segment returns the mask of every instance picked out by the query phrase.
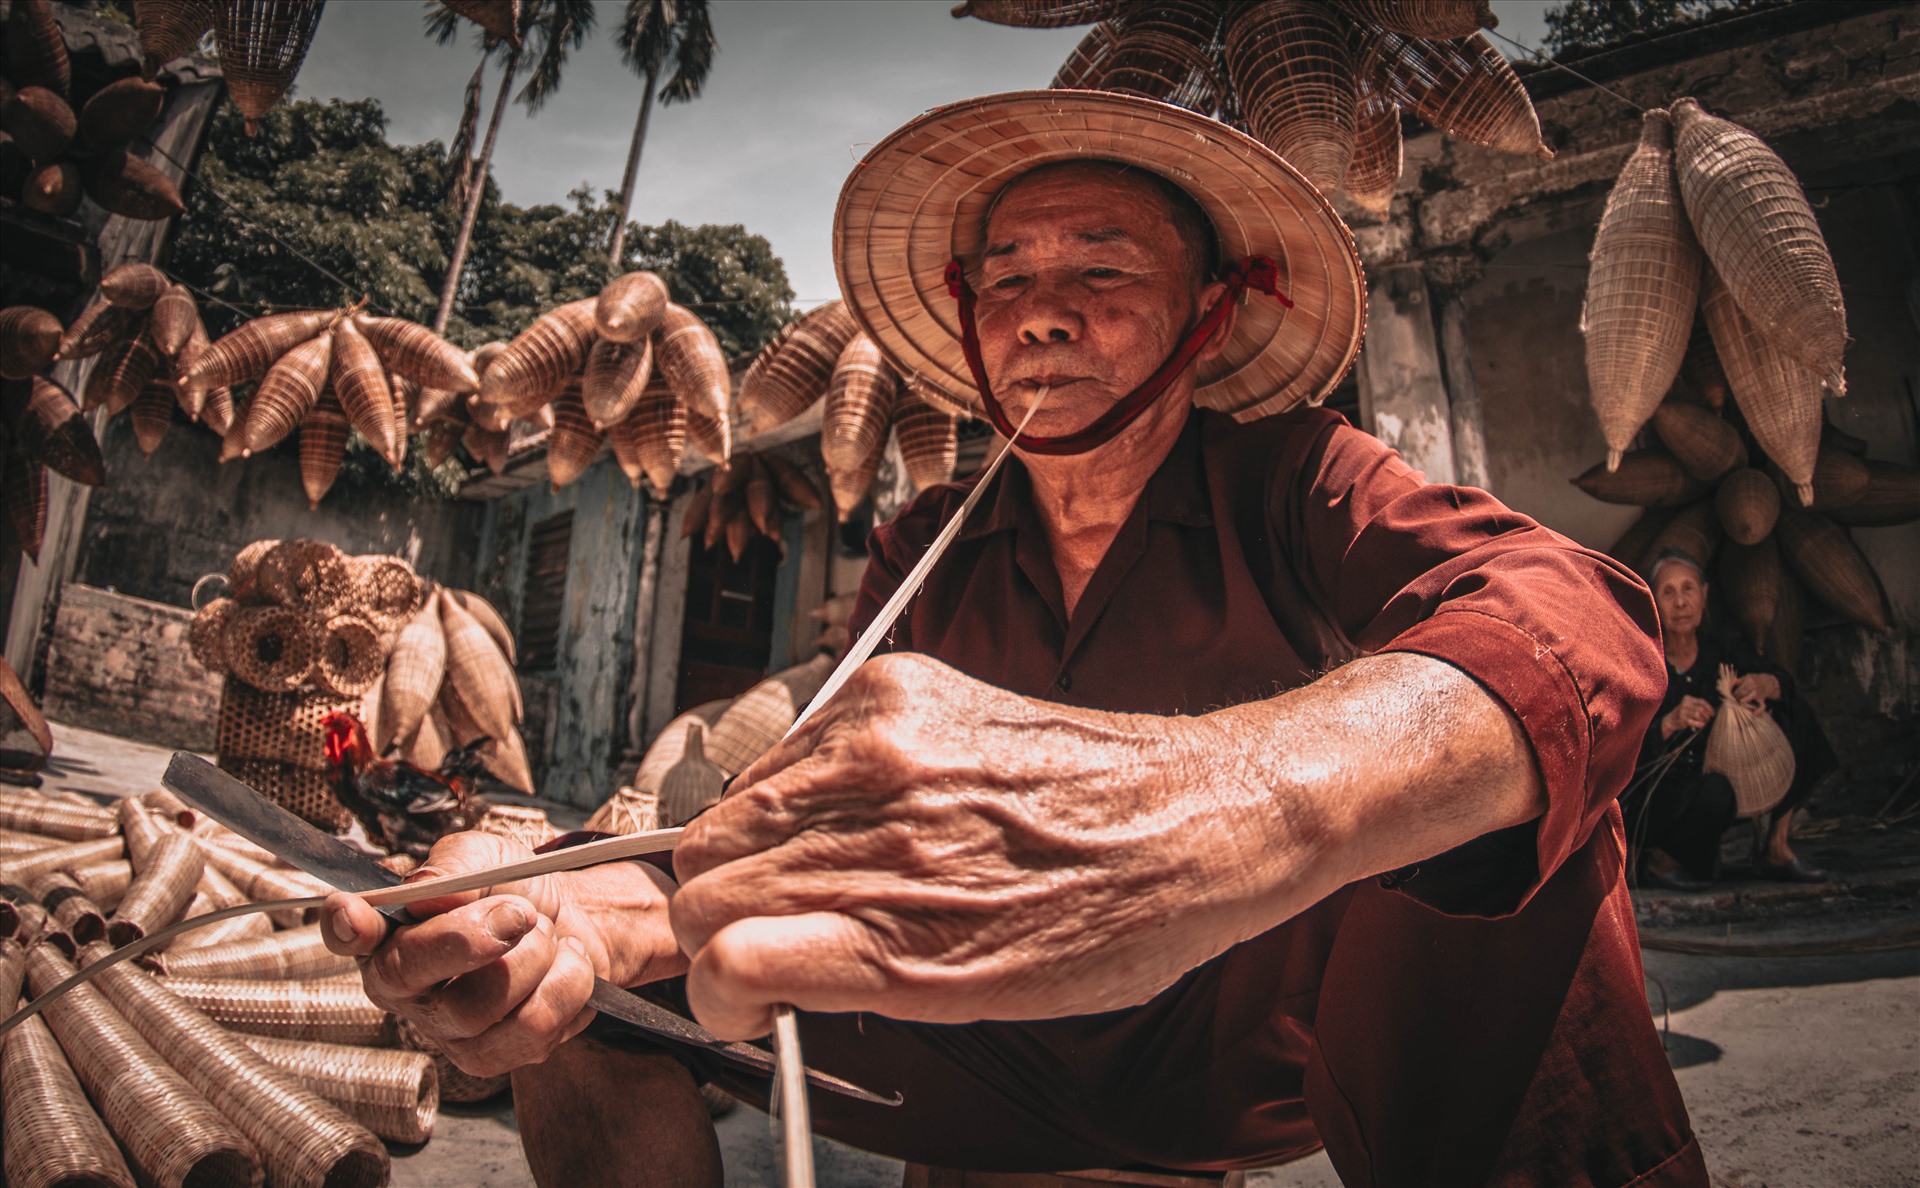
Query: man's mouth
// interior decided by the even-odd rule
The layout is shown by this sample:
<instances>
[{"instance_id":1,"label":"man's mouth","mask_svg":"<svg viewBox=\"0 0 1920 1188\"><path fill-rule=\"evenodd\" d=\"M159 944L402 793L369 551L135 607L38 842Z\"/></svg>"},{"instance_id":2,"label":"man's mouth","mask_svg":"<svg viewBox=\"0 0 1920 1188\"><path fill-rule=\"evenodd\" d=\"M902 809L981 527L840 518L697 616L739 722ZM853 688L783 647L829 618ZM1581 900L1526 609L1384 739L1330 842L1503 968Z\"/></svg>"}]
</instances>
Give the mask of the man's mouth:
<instances>
[{"instance_id":1,"label":"man's mouth","mask_svg":"<svg viewBox=\"0 0 1920 1188\"><path fill-rule=\"evenodd\" d=\"M1032 392L1041 388L1056 389L1087 381L1089 377L1084 376L1053 373L1039 375L1021 378L1013 383L1011 387Z\"/></svg>"}]
</instances>

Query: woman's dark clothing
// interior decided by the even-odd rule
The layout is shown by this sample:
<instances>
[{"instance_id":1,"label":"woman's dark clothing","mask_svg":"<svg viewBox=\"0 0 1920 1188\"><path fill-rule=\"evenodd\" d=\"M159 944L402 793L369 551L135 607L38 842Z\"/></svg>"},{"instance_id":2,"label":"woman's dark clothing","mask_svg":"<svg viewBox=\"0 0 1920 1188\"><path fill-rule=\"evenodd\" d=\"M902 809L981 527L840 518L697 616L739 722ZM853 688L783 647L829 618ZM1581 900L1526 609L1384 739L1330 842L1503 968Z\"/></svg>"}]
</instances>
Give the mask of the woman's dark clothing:
<instances>
[{"instance_id":1,"label":"woman's dark clothing","mask_svg":"<svg viewBox=\"0 0 1920 1188\"><path fill-rule=\"evenodd\" d=\"M1678 860L1691 874L1709 879L1715 876L1721 835L1738 817L1732 784L1723 775L1702 771L1708 730L1662 738L1660 722L1687 696L1698 697L1719 708L1719 666L1729 664L1739 676L1765 672L1779 680L1783 696L1767 704L1768 713L1783 730L1795 757L1795 778L1773 814L1789 813L1807 800L1814 786L1837 766L1837 758L1810 705L1798 695L1791 675L1762 658L1737 637L1702 628L1697 638L1698 652L1694 663L1683 672L1668 664L1668 689L1644 740L1635 779L1621 798L1629 841L1636 854L1657 848ZM1673 763L1656 779L1653 774L1670 755Z\"/></svg>"}]
</instances>

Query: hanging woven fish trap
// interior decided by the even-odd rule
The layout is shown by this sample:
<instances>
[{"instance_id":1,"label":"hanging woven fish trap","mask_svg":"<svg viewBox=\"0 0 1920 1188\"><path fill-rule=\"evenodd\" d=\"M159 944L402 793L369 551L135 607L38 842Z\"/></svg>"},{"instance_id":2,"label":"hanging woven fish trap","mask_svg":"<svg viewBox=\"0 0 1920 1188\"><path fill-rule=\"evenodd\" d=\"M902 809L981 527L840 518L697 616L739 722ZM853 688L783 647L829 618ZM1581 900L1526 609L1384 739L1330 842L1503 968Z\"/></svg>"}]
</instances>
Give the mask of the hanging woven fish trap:
<instances>
[{"instance_id":1,"label":"hanging woven fish trap","mask_svg":"<svg viewBox=\"0 0 1920 1188\"><path fill-rule=\"evenodd\" d=\"M1357 79L1348 29L1337 14L1315 0L1261 0L1237 16L1226 29L1225 60L1229 78L1240 102L1241 114L1253 135L1292 164L1324 192L1338 189L1346 176L1355 148Z\"/></svg>"}]
</instances>

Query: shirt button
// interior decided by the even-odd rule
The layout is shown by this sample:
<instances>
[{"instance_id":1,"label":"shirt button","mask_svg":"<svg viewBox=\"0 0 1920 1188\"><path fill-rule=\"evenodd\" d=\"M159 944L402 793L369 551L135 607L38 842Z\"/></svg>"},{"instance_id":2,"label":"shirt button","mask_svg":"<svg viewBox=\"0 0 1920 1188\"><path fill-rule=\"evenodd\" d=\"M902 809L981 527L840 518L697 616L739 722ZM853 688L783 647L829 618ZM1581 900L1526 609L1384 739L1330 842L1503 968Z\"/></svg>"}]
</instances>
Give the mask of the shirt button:
<instances>
[{"instance_id":1,"label":"shirt button","mask_svg":"<svg viewBox=\"0 0 1920 1188\"><path fill-rule=\"evenodd\" d=\"M1054 683L1057 689L1062 692L1070 691L1072 683L1069 673L1063 670L1057 675Z\"/></svg>"}]
</instances>

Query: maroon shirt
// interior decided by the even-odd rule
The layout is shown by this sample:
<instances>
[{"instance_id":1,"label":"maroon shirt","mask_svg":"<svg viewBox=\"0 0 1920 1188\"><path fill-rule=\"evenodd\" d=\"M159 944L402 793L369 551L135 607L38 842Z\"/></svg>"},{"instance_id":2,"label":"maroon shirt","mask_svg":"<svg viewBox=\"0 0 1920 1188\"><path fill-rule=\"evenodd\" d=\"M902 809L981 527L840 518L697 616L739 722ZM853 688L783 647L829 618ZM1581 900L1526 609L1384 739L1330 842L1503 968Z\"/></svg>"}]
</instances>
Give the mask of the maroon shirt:
<instances>
[{"instance_id":1,"label":"maroon shirt","mask_svg":"<svg viewBox=\"0 0 1920 1188\"><path fill-rule=\"evenodd\" d=\"M1351 658L1392 650L1433 656L1468 672L1515 714L1531 743L1549 796L1545 816L1389 875L1349 886L1290 921L1203 964L1142 1008L1037 1023L911 1024L864 1015L804 1017L809 1061L867 1086L902 1089L908 1104L895 1111L814 1095L821 1130L919 1162L993 1170L1139 1166L1210 1170L1275 1164L1325 1146L1347 1184L1704 1184L1707 1179L1680 1096L1647 1011L1615 800L1664 685L1655 608L1634 574L1468 488L1427 485L1391 451L1328 411L1303 410L1243 426L1212 412L1192 416L1068 617L1025 471L1013 460L889 636L891 649L926 652L981 680L1027 696L1105 710L1193 715L1298 687ZM966 494L956 485L932 489L876 534L852 626L864 627Z\"/></svg>"}]
</instances>

